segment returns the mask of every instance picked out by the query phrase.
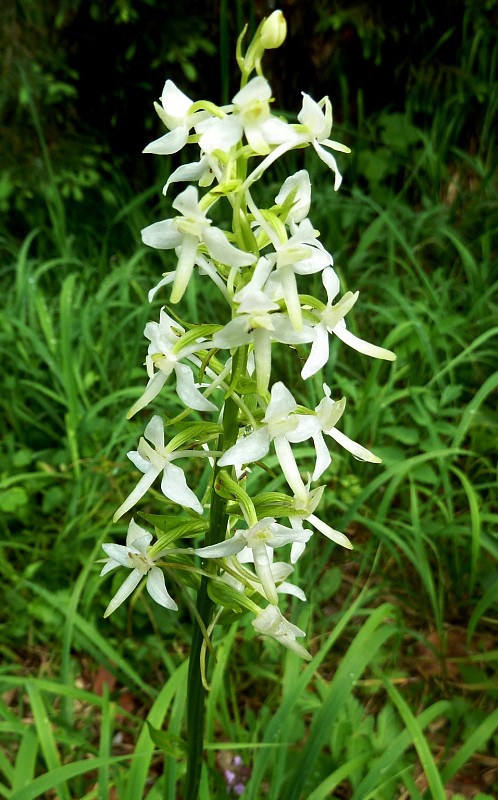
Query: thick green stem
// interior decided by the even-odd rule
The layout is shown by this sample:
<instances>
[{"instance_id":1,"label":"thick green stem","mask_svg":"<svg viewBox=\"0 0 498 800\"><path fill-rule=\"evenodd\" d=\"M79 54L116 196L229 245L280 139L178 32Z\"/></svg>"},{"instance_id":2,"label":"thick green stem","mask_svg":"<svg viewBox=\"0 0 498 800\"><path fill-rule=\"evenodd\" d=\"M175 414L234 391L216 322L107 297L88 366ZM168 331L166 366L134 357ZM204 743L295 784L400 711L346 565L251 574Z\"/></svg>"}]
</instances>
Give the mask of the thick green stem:
<instances>
[{"instance_id":1,"label":"thick green stem","mask_svg":"<svg viewBox=\"0 0 498 800\"><path fill-rule=\"evenodd\" d=\"M206 690L202 682L200 663L203 635L199 625L195 625L193 635L189 664L187 694L187 754L188 758L184 800L198 800L199 787L201 775L204 738L204 726ZM210 527L206 535L206 546L211 545L224 540L226 534L228 519L226 508L227 501L215 492L216 479L219 469L216 464L214 472L211 502ZM238 407L232 398L228 397L225 402L223 425L224 429L216 450L225 451L236 442L238 431L237 417ZM208 594L208 578L203 575L198 595L197 608L205 627L208 628L213 610L213 603ZM245 367L247 355L245 351L238 351L233 360L232 382L236 379L237 365ZM206 670L209 656L208 649L206 655ZM206 569L215 569L214 565L208 565Z\"/></svg>"}]
</instances>

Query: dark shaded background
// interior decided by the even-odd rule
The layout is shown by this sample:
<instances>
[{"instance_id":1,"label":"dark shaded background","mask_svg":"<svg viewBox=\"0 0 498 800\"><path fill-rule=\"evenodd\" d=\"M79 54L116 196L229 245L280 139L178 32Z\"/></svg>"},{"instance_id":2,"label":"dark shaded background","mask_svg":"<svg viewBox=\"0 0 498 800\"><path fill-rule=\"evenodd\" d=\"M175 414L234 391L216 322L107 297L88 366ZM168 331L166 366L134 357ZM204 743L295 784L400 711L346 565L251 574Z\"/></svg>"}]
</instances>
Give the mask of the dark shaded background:
<instances>
[{"instance_id":1,"label":"dark shaded background","mask_svg":"<svg viewBox=\"0 0 498 800\"><path fill-rule=\"evenodd\" d=\"M37 219L32 219L33 203L47 177L47 156L62 195L78 203L90 189L97 189L103 197L117 170L122 170L132 191L141 191L155 179L153 160L139 157L145 143L163 132L151 106L169 76L191 97L226 101L237 89L237 69L234 57L235 38L245 20L253 32L259 20L271 11L271 2L180 0L122 0L99 2L76 0L6 0L0 9L0 207L13 232L22 235ZM307 91L317 99L327 93L333 101L336 124L358 131L367 119L385 110L403 113L420 128L430 127L432 114L442 95L453 99L455 110L450 144L472 151L478 144L481 121L490 97L490 52L496 45L498 14L496 0L441 0L436 5L425 0L352 2L345 0L284 0L280 4L288 22L288 37L282 49L268 54L267 69L278 107L295 112L300 106L300 91Z\"/></svg>"}]
</instances>

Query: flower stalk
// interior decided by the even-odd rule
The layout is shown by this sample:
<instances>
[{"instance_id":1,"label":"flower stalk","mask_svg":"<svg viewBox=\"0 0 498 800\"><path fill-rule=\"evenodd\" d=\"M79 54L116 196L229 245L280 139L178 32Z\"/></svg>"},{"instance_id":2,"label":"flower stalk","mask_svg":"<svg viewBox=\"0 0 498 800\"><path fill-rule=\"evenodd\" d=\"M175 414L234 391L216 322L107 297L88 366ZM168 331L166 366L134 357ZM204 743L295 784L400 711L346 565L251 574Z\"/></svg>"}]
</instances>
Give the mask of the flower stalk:
<instances>
[{"instance_id":1,"label":"flower stalk","mask_svg":"<svg viewBox=\"0 0 498 800\"><path fill-rule=\"evenodd\" d=\"M328 385L316 409L302 405L282 381L273 382L276 347L298 348L307 354L296 391L306 398L306 382L327 364L331 335L363 354L392 362L394 353L351 334L344 320L358 300L358 293L346 292L342 297L332 255L326 250L308 216L312 204L310 175L303 169L287 177L277 194L259 207L250 191L276 161L292 149L311 148L332 173L335 191L343 181L333 152L346 155L350 148L331 139L332 107L327 97L317 102L305 94L295 124L273 113L271 88L262 71L264 51L281 46L287 31L283 14L277 10L261 24L244 53L242 34L237 43L237 59L241 72L240 89L226 106L189 98L168 79L155 109L168 132L145 147L145 152L160 155L176 153L186 147L197 148L197 159L176 169L165 184L164 194L176 183L189 183L173 200L174 218L153 222L142 231L142 240L150 247L175 253L175 269L163 275L149 294L150 301L161 291L167 296L157 322L152 320L145 327L147 384L127 414L145 413L149 419L136 450L127 455L142 477L116 511L115 522L129 513L158 485L168 513L156 516L155 537L131 519L125 545L106 544L103 576L118 566L131 570L106 609L106 617L115 612L144 579L148 596L168 613L179 608L166 587L164 575L198 592L188 673L187 739L188 763L184 799L198 798L203 756L204 715L211 636L226 614L251 613L254 632L308 660L312 657L300 640L306 633L289 621L279 606L286 594L306 603L304 591L287 579L317 531L342 547L351 548L350 540L315 514L327 487L317 484L330 464L329 441L349 451L356 459L378 463L381 459L337 429L346 409L346 398L334 398ZM193 283L225 306L225 323L179 320L185 291ZM275 454L286 489L279 493L261 491L268 453ZM156 399L173 385L184 411L171 417L152 412ZM231 212L232 229L226 230L213 224L213 212L218 202ZM302 463L295 446L311 440L316 456ZM324 289L318 298L309 293L309 277L320 272ZM208 489L200 497L192 466L208 474Z\"/></svg>"}]
</instances>

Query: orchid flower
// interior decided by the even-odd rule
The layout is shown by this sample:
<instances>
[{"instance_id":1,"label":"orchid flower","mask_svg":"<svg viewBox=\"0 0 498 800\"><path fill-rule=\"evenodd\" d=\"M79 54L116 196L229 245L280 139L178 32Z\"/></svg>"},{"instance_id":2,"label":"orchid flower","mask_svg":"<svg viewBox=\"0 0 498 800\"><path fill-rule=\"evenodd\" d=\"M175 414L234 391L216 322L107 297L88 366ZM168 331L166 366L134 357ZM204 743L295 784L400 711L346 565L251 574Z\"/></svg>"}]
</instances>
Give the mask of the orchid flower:
<instances>
[{"instance_id":1,"label":"orchid flower","mask_svg":"<svg viewBox=\"0 0 498 800\"><path fill-rule=\"evenodd\" d=\"M271 566L270 548L276 548L293 542L306 543L311 536L311 532L296 527L288 528L276 522L275 518L265 517L246 530L239 530L229 539L213 545L196 549L196 554L204 558L221 558L238 554L246 547L252 549L255 569L262 585L264 593L269 602L277 604L278 600L276 584Z\"/></svg>"},{"instance_id":2,"label":"orchid flower","mask_svg":"<svg viewBox=\"0 0 498 800\"><path fill-rule=\"evenodd\" d=\"M163 571L154 562L160 557L160 553L153 558L148 554L149 547L153 537L149 532L139 526L132 519L129 524L125 546L111 543L101 545L108 557L100 573L101 577L117 567L122 566L132 570L108 605L103 617L108 617L112 613L125 601L138 585L143 577L147 575L146 586L147 591L154 601L164 607L174 611L178 610L177 604L171 597L166 589Z\"/></svg>"},{"instance_id":3,"label":"orchid flower","mask_svg":"<svg viewBox=\"0 0 498 800\"><path fill-rule=\"evenodd\" d=\"M326 268L322 273L322 281L327 293L327 304L323 311L316 310L312 312L316 319L316 324L314 324L315 336L309 356L301 372L301 376L305 380L313 375L327 363L329 356L329 334L335 335L345 343L362 354L381 359L391 361L396 360L396 355L391 351L362 340L347 330L344 317L357 301L360 292L353 293L347 292L336 305L332 304L339 291L339 280L334 270Z\"/></svg>"},{"instance_id":4,"label":"orchid flower","mask_svg":"<svg viewBox=\"0 0 498 800\"><path fill-rule=\"evenodd\" d=\"M271 87L266 79L258 76L249 81L232 99L232 105L225 108L229 113L221 119L211 118L200 122L196 127L196 131L200 134L199 145L202 150L208 153L218 150L227 152L245 136L252 151L258 155L264 155L270 152L270 146L285 142L297 143L298 138L290 125L274 116L270 112Z\"/></svg>"},{"instance_id":5,"label":"orchid flower","mask_svg":"<svg viewBox=\"0 0 498 800\"><path fill-rule=\"evenodd\" d=\"M185 332L183 328L170 317L162 308L160 314L160 323L151 322L147 323L144 334L150 341L146 360L147 370L150 379L142 396L137 400L128 413L129 418L150 403L159 393L169 377L174 372L176 376L176 388L178 396L185 406L201 411L216 411L216 406L204 397L195 385L192 369L185 364L179 363L183 359L187 359L203 348L202 338L189 345L180 346L181 338Z\"/></svg>"},{"instance_id":6,"label":"orchid flower","mask_svg":"<svg viewBox=\"0 0 498 800\"><path fill-rule=\"evenodd\" d=\"M303 101L301 110L298 115L298 119L301 124L298 129L303 131L303 141L309 141L312 145L320 158L335 174L334 188L337 192L341 184L342 178L336 160L326 148L345 153L351 153L350 148L329 138L331 133L332 125L332 108L329 98L325 97L317 103L307 94L303 92Z\"/></svg>"},{"instance_id":7,"label":"orchid flower","mask_svg":"<svg viewBox=\"0 0 498 800\"><path fill-rule=\"evenodd\" d=\"M291 437L294 432L293 441L299 436L297 430L303 421L294 413L298 407L292 395L282 382L278 382L271 388L271 398L263 418L263 425L255 431L237 441L218 461L218 465L223 467L233 465L240 467L244 464L250 464L264 457L268 452L272 441L283 473L289 485L296 496L306 498L307 492L299 472L290 444Z\"/></svg>"},{"instance_id":8,"label":"orchid flower","mask_svg":"<svg viewBox=\"0 0 498 800\"><path fill-rule=\"evenodd\" d=\"M176 303L181 300L191 276L194 265L196 263L199 247L203 244L214 260L226 265L237 268L251 264L256 260L256 256L235 247L229 242L225 233L213 225L199 205L198 192L195 187L189 185L175 200L172 205L182 214L178 217L154 223L142 230L142 239L144 243L157 249L168 249L179 248L179 257L171 294L171 302Z\"/></svg>"},{"instance_id":9,"label":"orchid flower","mask_svg":"<svg viewBox=\"0 0 498 800\"><path fill-rule=\"evenodd\" d=\"M305 660L311 660L311 655L304 647L297 642L296 638L305 636L305 632L286 620L276 605L269 604L263 611L262 610L252 622L253 627L261 634L276 639L280 644L294 652Z\"/></svg>"},{"instance_id":10,"label":"orchid flower","mask_svg":"<svg viewBox=\"0 0 498 800\"><path fill-rule=\"evenodd\" d=\"M171 462L176 459L190 455L189 451L179 451L171 450L171 444L165 447L164 440L164 425L162 419L158 416L153 416L144 431L144 436L140 440L137 451L131 451L127 453L128 457L137 468L144 474L135 488L114 514L113 521L117 521L121 517L137 503L162 472L161 490L166 497L172 501L202 514L204 509L196 496L187 485L183 470Z\"/></svg>"}]
</instances>

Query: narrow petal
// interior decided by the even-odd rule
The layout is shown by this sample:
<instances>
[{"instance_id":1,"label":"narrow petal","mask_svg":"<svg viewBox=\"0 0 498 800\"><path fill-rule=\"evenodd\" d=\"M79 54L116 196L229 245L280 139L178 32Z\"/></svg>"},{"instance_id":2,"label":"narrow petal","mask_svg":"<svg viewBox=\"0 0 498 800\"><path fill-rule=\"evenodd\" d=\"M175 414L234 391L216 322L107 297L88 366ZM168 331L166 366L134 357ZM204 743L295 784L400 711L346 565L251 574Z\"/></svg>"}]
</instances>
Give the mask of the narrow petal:
<instances>
[{"instance_id":1,"label":"narrow petal","mask_svg":"<svg viewBox=\"0 0 498 800\"><path fill-rule=\"evenodd\" d=\"M198 238L192 235L186 235L182 237L182 245L180 249L178 262L170 298L171 303L178 303L182 298L192 275L199 243Z\"/></svg>"},{"instance_id":2,"label":"narrow petal","mask_svg":"<svg viewBox=\"0 0 498 800\"><path fill-rule=\"evenodd\" d=\"M320 158L335 174L334 186L334 190L337 191L342 183L342 176L339 171L337 163L334 157L326 150L319 144L315 141L313 145L317 153Z\"/></svg>"},{"instance_id":3,"label":"narrow petal","mask_svg":"<svg viewBox=\"0 0 498 800\"><path fill-rule=\"evenodd\" d=\"M273 441L276 454L286 480L288 484L297 498L303 498L307 496L307 491L298 469L292 450L288 441L284 436L277 436Z\"/></svg>"},{"instance_id":4,"label":"narrow petal","mask_svg":"<svg viewBox=\"0 0 498 800\"><path fill-rule=\"evenodd\" d=\"M342 533L332 528L314 515L313 513L307 517L307 521L328 538L338 544L348 549L354 549L348 538Z\"/></svg>"},{"instance_id":5,"label":"narrow petal","mask_svg":"<svg viewBox=\"0 0 498 800\"><path fill-rule=\"evenodd\" d=\"M125 601L139 584L142 576L140 572L135 568L126 579L111 600L104 613L104 619L112 613Z\"/></svg>"},{"instance_id":6,"label":"narrow petal","mask_svg":"<svg viewBox=\"0 0 498 800\"><path fill-rule=\"evenodd\" d=\"M161 470L151 466L149 470L144 474L135 488L115 513L113 517L113 522L115 522L119 519L139 501L150 487L159 474Z\"/></svg>"},{"instance_id":7,"label":"narrow petal","mask_svg":"<svg viewBox=\"0 0 498 800\"><path fill-rule=\"evenodd\" d=\"M385 360L392 361L396 360L396 355L392 351L372 344L359 338L350 332L346 327L343 320L335 326L332 332L346 344L361 353L369 356Z\"/></svg>"},{"instance_id":8,"label":"narrow petal","mask_svg":"<svg viewBox=\"0 0 498 800\"><path fill-rule=\"evenodd\" d=\"M167 379L167 376L159 370L148 383L145 390L141 396L133 405L127 413L127 419L131 418L139 411L145 407L159 394Z\"/></svg>"},{"instance_id":9,"label":"narrow petal","mask_svg":"<svg viewBox=\"0 0 498 800\"><path fill-rule=\"evenodd\" d=\"M199 181L208 167L207 163L207 159L204 157L197 162L192 162L179 167L171 173L163 189L163 193L165 196L171 183L183 181Z\"/></svg>"},{"instance_id":10,"label":"narrow petal","mask_svg":"<svg viewBox=\"0 0 498 800\"><path fill-rule=\"evenodd\" d=\"M276 605L278 602L277 590L271 568L271 563L268 554L268 548L263 542L260 545L253 547L255 570L261 582L264 593L269 602Z\"/></svg>"},{"instance_id":11,"label":"narrow petal","mask_svg":"<svg viewBox=\"0 0 498 800\"><path fill-rule=\"evenodd\" d=\"M345 449L349 451L357 460L372 463L381 463L381 459L370 451L352 440L340 431L335 429L326 432Z\"/></svg>"},{"instance_id":12,"label":"narrow petal","mask_svg":"<svg viewBox=\"0 0 498 800\"><path fill-rule=\"evenodd\" d=\"M301 372L301 377L306 380L320 370L327 363L329 356L329 337L327 329L324 324L318 324L315 328L315 338L312 344L311 350L307 360Z\"/></svg>"},{"instance_id":13,"label":"narrow petal","mask_svg":"<svg viewBox=\"0 0 498 800\"><path fill-rule=\"evenodd\" d=\"M160 605L170 610L177 611L178 607L176 603L169 594L166 588L164 575L162 570L158 567L153 567L149 572L146 583L146 587L147 591L153 600Z\"/></svg>"},{"instance_id":14,"label":"narrow petal","mask_svg":"<svg viewBox=\"0 0 498 800\"><path fill-rule=\"evenodd\" d=\"M104 543L102 547L107 556L113 561L116 562L114 566L120 565L125 567L130 568L130 563L128 553L128 547L111 543ZM107 573L110 570L106 570Z\"/></svg>"},{"instance_id":15,"label":"narrow petal","mask_svg":"<svg viewBox=\"0 0 498 800\"><path fill-rule=\"evenodd\" d=\"M239 553L246 547L246 541L242 531L238 531L231 538L213 545L194 549L196 554L203 558L221 558L234 555Z\"/></svg>"}]
</instances>

